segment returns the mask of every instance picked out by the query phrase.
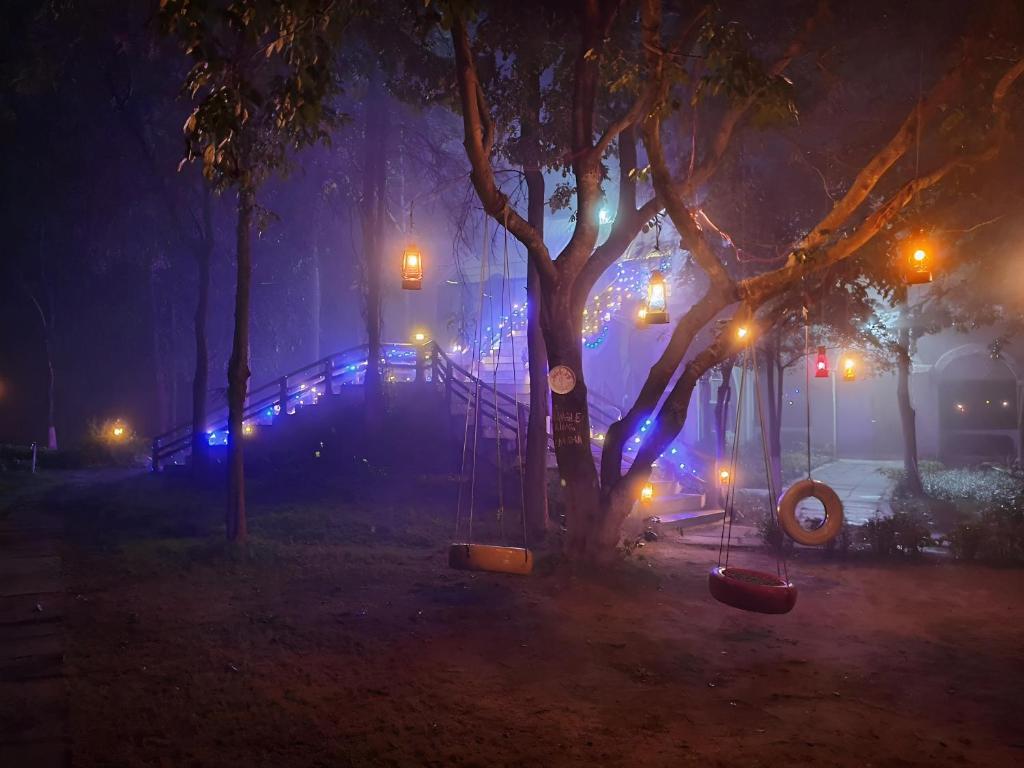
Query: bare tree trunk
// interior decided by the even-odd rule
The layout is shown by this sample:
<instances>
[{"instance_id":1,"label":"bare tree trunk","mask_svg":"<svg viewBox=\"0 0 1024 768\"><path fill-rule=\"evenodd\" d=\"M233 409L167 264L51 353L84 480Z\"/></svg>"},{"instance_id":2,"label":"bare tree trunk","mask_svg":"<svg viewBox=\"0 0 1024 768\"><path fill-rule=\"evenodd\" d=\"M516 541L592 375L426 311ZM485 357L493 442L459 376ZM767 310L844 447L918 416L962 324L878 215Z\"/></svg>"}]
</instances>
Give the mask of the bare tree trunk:
<instances>
[{"instance_id":1,"label":"bare tree trunk","mask_svg":"<svg viewBox=\"0 0 1024 768\"><path fill-rule=\"evenodd\" d=\"M195 363L192 391L192 467L195 472L201 472L206 467L209 447L206 434L207 408L207 395L209 387L209 362L207 332L211 260L213 245L212 206L210 189L204 187L202 212L203 232L195 250L197 265L197 299L194 317Z\"/></svg>"},{"instance_id":2,"label":"bare tree trunk","mask_svg":"<svg viewBox=\"0 0 1024 768\"><path fill-rule=\"evenodd\" d=\"M780 337L776 334L768 344L766 351L765 370L767 390L767 415L768 439L773 487L779 490L782 486L781 415L784 370L781 361Z\"/></svg>"},{"instance_id":3,"label":"bare tree trunk","mask_svg":"<svg viewBox=\"0 0 1024 768\"><path fill-rule=\"evenodd\" d=\"M55 369L54 358L55 336L54 332L55 322L54 300L51 286L48 283L44 245L45 227L41 227L39 235L39 263L40 289L38 294L32 290L27 281L22 277L21 282L23 290L37 310L43 334L44 350L47 368L47 447L51 450L57 450L58 444L55 423Z\"/></svg>"},{"instance_id":4,"label":"bare tree trunk","mask_svg":"<svg viewBox=\"0 0 1024 768\"><path fill-rule=\"evenodd\" d=\"M547 460L548 450L547 427L548 405L547 356L542 332L540 326L540 304L542 300L537 270L531 259L528 265L527 290L527 340L529 375L530 403L527 430L525 468L525 497L527 525L532 532L540 534L547 530L549 523L547 491Z\"/></svg>"},{"instance_id":5,"label":"bare tree trunk","mask_svg":"<svg viewBox=\"0 0 1024 768\"><path fill-rule=\"evenodd\" d=\"M47 447L51 450L57 450L58 446L57 433L55 425L55 369L53 357L52 318L44 326L44 343L48 374L47 383Z\"/></svg>"},{"instance_id":6,"label":"bare tree trunk","mask_svg":"<svg viewBox=\"0 0 1024 768\"><path fill-rule=\"evenodd\" d=\"M234 332L231 355L228 368L228 395L229 417L228 457L229 490L226 520L226 534L229 541L243 541L247 535L245 498L243 417L249 374L249 330L252 263L251 244L252 219L255 203L255 193L249 182L244 182L239 190L237 233L237 266Z\"/></svg>"},{"instance_id":7,"label":"bare tree trunk","mask_svg":"<svg viewBox=\"0 0 1024 768\"><path fill-rule=\"evenodd\" d=\"M313 359L318 360L322 357L321 328L322 293L321 288L321 231L323 224L323 212L325 191L321 188L314 206L313 221L312 263L311 286L312 299L311 304L311 342Z\"/></svg>"},{"instance_id":8,"label":"bare tree trunk","mask_svg":"<svg viewBox=\"0 0 1024 768\"><path fill-rule=\"evenodd\" d=\"M167 362L161 331L162 320L159 303L159 293L157 287L157 266L155 256L149 267L148 286L149 290L151 321L151 335L154 382L158 420L158 431L162 433L168 429L168 418L169 408Z\"/></svg>"},{"instance_id":9,"label":"bare tree trunk","mask_svg":"<svg viewBox=\"0 0 1024 768\"><path fill-rule=\"evenodd\" d=\"M904 468L908 492L918 497L924 493L918 462L916 427L916 414L910 399L909 384L912 363L910 351L911 333L909 328L901 328L898 333L898 339L896 347L897 363L897 397L900 415L904 447Z\"/></svg>"},{"instance_id":10,"label":"bare tree trunk","mask_svg":"<svg viewBox=\"0 0 1024 768\"><path fill-rule=\"evenodd\" d=\"M727 437L728 411L732 394L731 379L734 363L730 361L724 363L720 366L722 374L722 382L717 389L715 406L714 410L716 445L716 460L720 465L727 454Z\"/></svg>"},{"instance_id":11,"label":"bare tree trunk","mask_svg":"<svg viewBox=\"0 0 1024 768\"><path fill-rule=\"evenodd\" d=\"M385 97L375 77L367 96L365 126L366 165L361 205L362 211L362 228L366 285L367 366L364 377L365 406L368 426L371 433L376 433L383 420L384 412L383 382L380 368L382 303L381 270L384 219L386 207L386 164L384 152L388 123Z\"/></svg>"},{"instance_id":12,"label":"bare tree trunk","mask_svg":"<svg viewBox=\"0 0 1024 768\"><path fill-rule=\"evenodd\" d=\"M544 254L530 253L528 257L527 286L527 339L529 374L530 404L527 432L525 478L525 512L528 528L539 535L548 529L549 523L547 491L547 425L548 407L547 352L541 327L542 295L539 273L535 264ZM540 164L539 126L541 107L541 72L535 61L527 60L530 67L528 101L523 121L523 142L526 159L524 167L528 195L526 216L543 240L545 212L545 183Z\"/></svg>"}]
</instances>

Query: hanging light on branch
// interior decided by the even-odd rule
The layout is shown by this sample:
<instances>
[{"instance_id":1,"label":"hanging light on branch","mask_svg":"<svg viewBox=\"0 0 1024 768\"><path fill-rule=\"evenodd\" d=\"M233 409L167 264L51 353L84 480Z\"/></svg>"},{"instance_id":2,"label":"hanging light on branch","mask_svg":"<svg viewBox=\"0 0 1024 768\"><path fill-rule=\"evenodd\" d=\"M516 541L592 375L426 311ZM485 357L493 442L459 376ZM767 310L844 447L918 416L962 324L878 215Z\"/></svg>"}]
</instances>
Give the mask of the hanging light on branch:
<instances>
[{"instance_id":1,"label":"hanging light on branch","mask_svg":"<svg viewBox=\"0 0 1024 768\"><path fill-rule=\"evenodd\" d=\"M640 500L643 503L648 504L653 500L654 492L653 484L650 482L646 482L641 489Z\"/></svg>"},{"instance_id":2,"label":"hanging light on branch","mask_svg":"<svg viewBox=\"0 0 1024 768\"><path fill-rule=\"evenodd\" d=\"M907 239L905 250L906 257L905 272L905 279L908 284L921 284L930 283L933 278L932 274L934 262L934 245L923 232L919 232Z\"/></svg>"},{"instance_id":3,"label":"hanging light on branch","mask_svg":"<svg viewBox=\"0 0 1024 768\"><path fill-rule=\"evenodd\" d=\"M815 364L815 378L829 378L829 367L827 354L824 346L818 346Z\"/></svg>"},{"instance_id":4,"label":"hanging light on branch","mask_svg":"<svg viewBox=\"0 0 1024 768\"><path fill-rule=\"evenodd\" d=\"M856 368L856 362L853 357L848 356L844 358L842 365L843 379L847 381L855 381L857 377Z\"/></svg>"},{"instance_id":5,"label":"hanging light on branch","mask_svg":"<svg viewBox=\"0 0 1024 768\"><path fill-rule=\"evenodd\" d=\"M647 291L646 314L645 321L647 325L669 323L669 316L667 306L667 288L665 280L660 271L655 270L652 274L648 284Z\"/></svg>"},{"instance_id":6,"label":"hanging light on branch","mask_svg":"<svg viewBox=\"0 0 1024 768\"><path fill-rule=\"evenodd\" d=\"M409 244L404 251L402 261L402 288L406 290L420 290L422 287L423 271L423 258L420 249L414 244Z\"/></svg>"}]
</instances>

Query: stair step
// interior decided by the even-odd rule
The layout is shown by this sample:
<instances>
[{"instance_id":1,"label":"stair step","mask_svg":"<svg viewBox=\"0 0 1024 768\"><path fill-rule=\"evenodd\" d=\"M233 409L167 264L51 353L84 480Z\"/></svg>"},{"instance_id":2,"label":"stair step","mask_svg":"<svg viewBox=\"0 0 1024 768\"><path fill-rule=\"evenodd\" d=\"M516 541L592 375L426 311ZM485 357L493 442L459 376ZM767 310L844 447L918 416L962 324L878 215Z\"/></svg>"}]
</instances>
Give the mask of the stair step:
<instances>
[{"instance_id":1,"label":"stair step","mask_svg":"<svg viewBox=\"0 0 1024 768\"><path fill-rule=\"evenodd\" d=\"M684 528L720 521L724 518L725 512L721 509L709 509L694 511L683 511L656 515L661 526Z\"/></svg>"}]
</instances>

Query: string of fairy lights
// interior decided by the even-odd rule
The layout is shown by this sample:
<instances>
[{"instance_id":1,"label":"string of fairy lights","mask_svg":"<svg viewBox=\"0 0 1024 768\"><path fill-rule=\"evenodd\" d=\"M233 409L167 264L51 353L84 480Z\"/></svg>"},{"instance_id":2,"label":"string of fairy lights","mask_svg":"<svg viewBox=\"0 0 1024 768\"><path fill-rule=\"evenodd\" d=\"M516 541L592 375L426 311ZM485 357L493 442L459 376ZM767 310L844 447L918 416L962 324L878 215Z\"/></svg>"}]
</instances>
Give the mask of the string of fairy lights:
<instances>
[{"instance_id":1,"label":"string of fairy lights","mask_svg":"<svg viewBox=\"0 0 1024 768\"><path fill-rule=\"evenodd\" d=\"M611 320L620 314L626 305L631 305L634 299L641 300L647 293L651 275L655 272L668 272L672 265L673 255L656 248L643 257L622 260L616 266L614 275L610 283L591 297L583 313L583 344L586 349L596 349L602 345L608 337Z\"/></svg>"}]
</instances>

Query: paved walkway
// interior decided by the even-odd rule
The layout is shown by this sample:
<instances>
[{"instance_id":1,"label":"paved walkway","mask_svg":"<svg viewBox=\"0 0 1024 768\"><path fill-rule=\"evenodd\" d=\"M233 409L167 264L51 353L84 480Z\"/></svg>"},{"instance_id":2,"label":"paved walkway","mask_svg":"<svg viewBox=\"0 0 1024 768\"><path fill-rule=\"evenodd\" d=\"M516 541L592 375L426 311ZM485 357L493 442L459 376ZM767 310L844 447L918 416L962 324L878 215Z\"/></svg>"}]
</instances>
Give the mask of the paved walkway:
<instances>
[{"instance_id":1,"label":"paved walkway","mask_svg":"<svg viewBox=\"0 0 1024 768\"><path fill-rule=\"evenodd\" d=\"M898 470L903 464L895 461L841 459L819 467L812 472L814 479L824 482L833 488L843 502L846 522L859 525L888 509L888 496L893 481L877 470L885 468ZM821 517L821 505L814 500L800 504L798 512L803 511L810 516Z\"/></svg>"},{"instance_id":2,"label":"paved walkway","mask_svg":"<svg viewBox=\"0 0 1024 768\"><path fill-rule=\"evenodd\" d=\"M885 514L888 510L888 496L891 489L891 480L877 470L884 468L900 468L903 463L894 461L842 459L819 467L812 472L814 479L827 483L837 492L844 505L844 518L850 525L861 525L879 513ZM686 540L691 543L718 547L721 531L721 523L703 525L691 532L687 531ZM760 547L762 542L756 526L737 523L734 527L732 538L733 546ZM811 500L800 505L797 513L808 518L822 517L822 508L818 502Z\"/></svg>"},{"instance_id":3,"label":"paved walkway","mask_svg":"<svg viewBox=\"0 0 1024 768\"><path fill-rule=\"evenodd\" d=\"M69 763L66 728L66 683L63 670L63 619L64 597L60 551L61 530L58 522L15 511L9 516L0 518L0 767L59 768Z\"/></svg>"}]
</instances>

